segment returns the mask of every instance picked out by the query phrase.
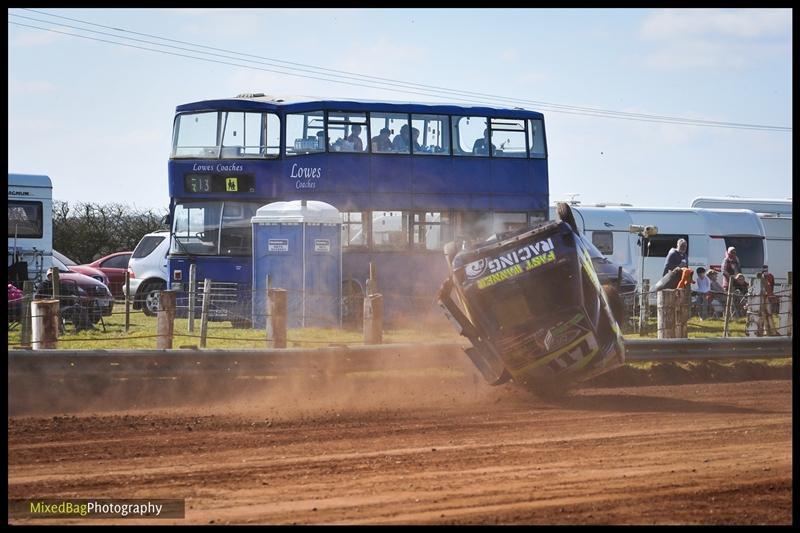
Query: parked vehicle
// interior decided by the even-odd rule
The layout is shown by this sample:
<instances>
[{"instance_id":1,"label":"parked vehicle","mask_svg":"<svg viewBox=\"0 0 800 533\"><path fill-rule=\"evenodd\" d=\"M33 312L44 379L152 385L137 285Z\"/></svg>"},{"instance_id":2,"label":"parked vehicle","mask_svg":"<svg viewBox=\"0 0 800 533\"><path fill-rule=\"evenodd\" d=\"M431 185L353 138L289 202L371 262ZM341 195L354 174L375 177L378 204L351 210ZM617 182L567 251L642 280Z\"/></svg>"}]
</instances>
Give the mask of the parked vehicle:
<instances>
[{"instance_id":1,"label":"parked vehicle","mask_svg":"<svg viewBox=\"0 0 800 533\"><path fill-rule=\"evenodd\" d=\"M87 265L79 265L74 261L56 250L53 250L53 258L70 269L70 271L79 273L95 279L108 286L109 282L108 277L105 273L98 269ZM54 260L54 266L57 264Z\"/></svg>"},{"instance_id":2,"label":"parked vehicle","mask_svg":"<svg viewBox=\"0 0 800 533\"><path fill-rule=\"evenodd\" d=\"M116 299L124 297L123 287L125 282L125 275L127 271L129 260L133 252L129 251L123 251L110 254L84 265L78 265L82 267L85 266L99 270L107 276L109 289Z\"/></svg>"},{"instance_id":3,"label":"parked vehicle","mask_svg":"<svg viewBox=\"0 0 800 533\"><path fill-rule=\"evenodd\" d=\"M540 393L557 394L572 385L589 379L624 364L624 344L609 298L598 280L583 239L568 222L558 221L501 234L493 241L461 251L452 243L444 247L451 273L439 291L439 302L460 333L473 344L465 351L489 384L498 385L511 379Z\"/></svg>"},{"instance_id":4,"label":"parked vehicle","mask_svg":"<svg viewBox=\"0 0 800 533\"><path fill-rule=\"evenodd\" d=\"M51 265L52 247L52 184L49 177L41 175L14 174L8 173L8 281L21 288L24 281L40 282Z\"/></svg>"},{"instance_id":5,"label":"parked vehicle","mask_svg":"<svg viewBox=\"0 0 800 533\"><path fill-rule=\"evenodd\" d=\"M670 249L682 238L688 241L688 266L694 269L700 266L720 270L727 248L731 246L736 247L744 275L754 275L768 268L764 228L760 219L753 211L745 209L659 208L621 206L597 206L571 205L578 229L610 260L622 265L638 280L644 264L643 279L649 279L651 287L662 278L665 259ZM642 261L642 242L638 234L630 231L632 225L657 227L657 233L644 239L644 261ZM651 304L655 305L655 295L651 294Z\"/></svg>"},{"instance_id":6,"label":"parked vehicle","mask_svg":"<svg viewBox=\"0 0 800 533\"><path fill-rule=\"evenodd\" d=\"M158 310L160 291L166 289L167 283L167 253L169 249L170 231L157 231L145 235L136 246L130 258L128 265L128 270L130 277L130 290L134 298L133 309L142 309L147 316L155 316Z\"/></svg>"},{"instance_id":7,"label":"parked vehicle","mask_svg":"<svg viewBox=\"0 0 800 533\"><path fill-rule=\"evenodd\" d=\"M727 197L697 197L692 202L692 207L707 208L750 209L758 215L764 228L767 253L769 260L769 271L773 274L776 284L783 284L788 283L787 273L792 271L792 199L770 199Z\"/></svg>"},{"instance_id":8,"label":"parked vehicle","mask_svg":"<svg viewBox=\"0 0 800 533\"><path fill-rule=\"evenodd\" d=\"M81 328L99 322L102 317L112 315L114 301L109 289L105 284L96 279L77 272L63 263L55 254L52 259L54 267L58 269L59 275L59 288L61 316L63 321L72 323ZM35 297L51 297L53 288L52 283L52 277L48 275L37 290Z\"/></svg>"}]
</instances>

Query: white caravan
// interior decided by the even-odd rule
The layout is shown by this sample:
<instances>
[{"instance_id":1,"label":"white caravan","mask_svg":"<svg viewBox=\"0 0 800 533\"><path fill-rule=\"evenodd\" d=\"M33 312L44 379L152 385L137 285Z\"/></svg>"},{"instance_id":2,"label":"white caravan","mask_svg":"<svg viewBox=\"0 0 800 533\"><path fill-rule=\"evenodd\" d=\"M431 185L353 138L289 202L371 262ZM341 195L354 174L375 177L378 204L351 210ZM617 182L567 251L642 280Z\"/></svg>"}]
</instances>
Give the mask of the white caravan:
<instances>
[{"instance_id":1,"label":"white caravan","mask_svg":"<svg viewBox=\"0 0 800 533\"><path fill-rule=\"evenodd\" d=\"M643 279L649 279L651 288L663 275L664 263L669 250L675 247L678 239L683 238L688 242L688 266L694 269L701 266L720 270L728 246L736 247L744 275L753 275L763 270L767 264L767 254L764 244L765 235L763 226L758 216L750 210L741 209L659 208L629 207L610 207L571 205L577 224L589 240L610 260L623 265L638 281L642 263L641 242L638 235L629 231L631 225L654 226L659 230L657 234L645 239Z\"/></svg>"},{"instance_id":2,"label":"white caravan","mask_svg":"<svg viewBox=\"0 0 800 533\"><path fill-rule=\"evenodd\" d=\"M792 199L772 199L725 197L698 197L693 200L692 207L703 207L749 209L757 213L760 218L765 231L767 252L769 259L769 270L774 276L777 284L789 283L787 273L792 271Z\"/></svg>"},{"instance_id":3,"label":"white caravan","mask_svg":"<svg viewBox=\"0 0 800 533\"><path fill-rule=\"evenodd\" d=\"M52 184L49 177L41 175L9 174L8 173L8 258L9 280L13 280L21 286L21 282L25 280L41 281L52 264L52 242L53 238L52 223Z\"/></svg>"}]
</instances>

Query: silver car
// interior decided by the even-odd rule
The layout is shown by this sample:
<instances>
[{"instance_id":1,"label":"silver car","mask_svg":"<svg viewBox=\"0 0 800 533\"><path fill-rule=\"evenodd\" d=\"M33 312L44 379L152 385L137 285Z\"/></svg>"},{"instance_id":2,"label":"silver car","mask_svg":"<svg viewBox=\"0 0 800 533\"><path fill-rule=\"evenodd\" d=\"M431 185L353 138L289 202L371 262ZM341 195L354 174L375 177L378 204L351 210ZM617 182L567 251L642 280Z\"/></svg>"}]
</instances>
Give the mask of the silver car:
<instances>
[{"instance_id":1,"label":"silver car","mask_svg":"<svg viewBox=\"0 0 800 533\"><path fill-rule=\"evenodd\" d=\"M137 245L128 263L128 270L130 278L130 291L134 298L133 303L133 309L142 309L147 316L155 316L158 310L160 291L166 289L168 272L167 267L167 254L169 247L169 231L164 230L146 234Z\"/></svg>"}]
</instances>

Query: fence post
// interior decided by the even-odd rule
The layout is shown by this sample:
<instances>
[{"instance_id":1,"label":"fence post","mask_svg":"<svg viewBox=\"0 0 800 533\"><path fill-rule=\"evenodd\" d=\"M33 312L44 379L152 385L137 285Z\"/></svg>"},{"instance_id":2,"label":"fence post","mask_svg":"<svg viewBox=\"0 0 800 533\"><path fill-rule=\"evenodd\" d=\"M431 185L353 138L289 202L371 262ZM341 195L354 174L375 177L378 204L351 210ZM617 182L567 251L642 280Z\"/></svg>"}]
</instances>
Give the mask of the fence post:
<instances>
[{"instance_id":1,"label":"fence post","mask_svg":"<svg viewBox=\"0 0 800 533\"><path fill-rule=\"evenodd\" d=\"M639 332L640 336L644 336L647 331L647 324L649 312L649 299L650 279L643 279L641 288L640 301L639 326Z\"/></svg>"},{"instance_id":2,"label":"fence post","mask_svg":"<svg viewBox=\"0 0 800 533\"><path fill-rule=\"evenodd\" d=\"M59 270L55 267L51 267L50 269L52 285L52 299L60 301L60 285ZM60 321L60 305L56 312Z\"/></svg>"},{"instance_id":3,"label":"fence post","mask_svg":"<svg viewBox=\"0 0 800 533\"><path fill-rule=\"evenodd\" d=\"M176 290L161 290L159 298L159 308L157 316L157 334L156 349L171 349L173 345L174 319L175 315Z\"/></svg>"},{"instance_id":4,"label":"fence post","mask_svg":"<svg viewBox=\"0 0 800 533\"><path fill-rule=\"evenodd\" d=\"M131 301L130 288L130 272L126 270L125 275L125 332L128 333L130 325L130 305Z\"/></svg>"},{"instance_id":5,"label":"fence post","mask_svg":"<svg viewBox=\"0 0 800 533\"><path fill-rule=\"evenodd\" d=\"M201 306L200 344L200 348L205 348L207 339L208 310L210 305L212 282L210 278L205 278L204 281L203 294L203 298Z\"/></svg>"},{"instance_id":6,"label":"fence post","mask_svg":"<svg viewBox=\"0 0 800 533\"><path fill-rule=\"evenodd\" d=\"M377 283L377 270L373 262L370 260L369 267L369 277L366 282L367 295L375 294L378 292Z\"/></svg>"},{"instance_id":7,"label":"fence post","mask_svg":"<svg viewBox=\"0 0 800 533\"><path fill-rule=\"evenodd\" d=\"M189 288L188 295L189 293L188 310L188 332L191 333L194 331L194 321L196 298L196 264L192 263L189 267Z\"/></svg>"},{"instance_id":8,"label":"fence post","mask_svg":"<svg viewBox=\"0 0 800 533\"><path fill-rule=\"evenodd\" d=\"M688 331L687 326L691 311L691 292L690 288L686 287L687 288L675 289L675 299L674 303L675 309L675 329L674 338L688 338Z\"/></svg>"},{"instance_id":9,"label":"fence post","mask_svg":"<svg viewBox=\"0 0 800 533\"><path fill-rule=\"evenodd\" d=\"M32 346L34 350L45 349L56 349L59 329L59 318L58 313L61 302L57 299L51 299L49 300L35 300L31 303L32 323Z\"/></svg>"},{"instance_id":10,"label":"fence post","mask_svg":"<svg viewBox=\"0 0 800 533\"><path fill-rule=\"evenodd\" d=\"M670 338L674 338L675 332L675 294L674 290L665 289L657 292L657 335L659 339Z\"/></svg>"},{"instance_id":11,"label":"fence post","mask_svg":"<svg viewBox=\"0 0 800 533\"><path fill-rule=\"evenodd\" d=\"M33 293L33 281L23 281L23 288L22 313L20 325L20 345L25 348L31 348L31 305Z\"/></svg>"},{"instance_id":12,"label":"fence post","mask_svg":"<svg viewBox=\"0 0 800 533\"><path fill-rule=\"evenodd\" d=\"M370 294L364 298L364 310L363 314L364 320L364 344L382 344L383 307L383 299L381 294Z\"/></svg>"},{"instance_id":13,"label":"fence post","mask_svg":"<svg viewBox=\"0 0 800 533\"><path fill-rule=\"evenodd\" d=\"M272 338L272 348L286 348L287 344L287 289L276 288L274 289L268 289L268 321L267 336Z\"/></svg>"},{"instance_id":14,"label":"fence post","mask_svg":"<svg viewBox=\"0 0 800 533\"><path fill-rule=\"evenodd\" d=\"M729 323L731 311L731 295L733 284L731 279L728 284L728 288L727 292L725 309L724 314L724 319L723 338L728 338Z\"/></svg>"},{"instance_id":15,"label":"fence post","mask_svg":"<svg viewBox=\"0 0 800 533\"><path fill-rule=\"evenodd\" d=\"M786 336L792 336L792 285L788 284L784 294L781 294L779 308L779 335ZM791 271L789 274L789 280L791 280Z\"/></svg>"}]
</instances>

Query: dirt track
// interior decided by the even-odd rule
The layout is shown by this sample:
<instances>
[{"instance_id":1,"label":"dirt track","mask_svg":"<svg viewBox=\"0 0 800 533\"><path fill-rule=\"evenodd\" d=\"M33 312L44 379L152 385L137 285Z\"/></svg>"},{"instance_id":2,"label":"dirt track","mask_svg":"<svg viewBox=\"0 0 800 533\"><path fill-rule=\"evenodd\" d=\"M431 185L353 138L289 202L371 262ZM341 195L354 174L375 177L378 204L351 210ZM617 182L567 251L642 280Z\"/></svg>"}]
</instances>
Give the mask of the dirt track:
<instances>
[{"instance_id":1,"label":"dirt track","mask_svg":"<svg viewBox=\"0 0 800 533\"><path fill-rule=\"evenodd\" d=\"M379 523L686 524L788 524L792 522L791 380L584 389L556 402L541 400L510 387L492 388L470 382L437 379L422 380L360 384L335 401L310 401L319 391L309 389L262 396L217 406L74 416L9 417L9 497L186 498L186 518L171 523Z\"/></svg>"}]
</instances>

